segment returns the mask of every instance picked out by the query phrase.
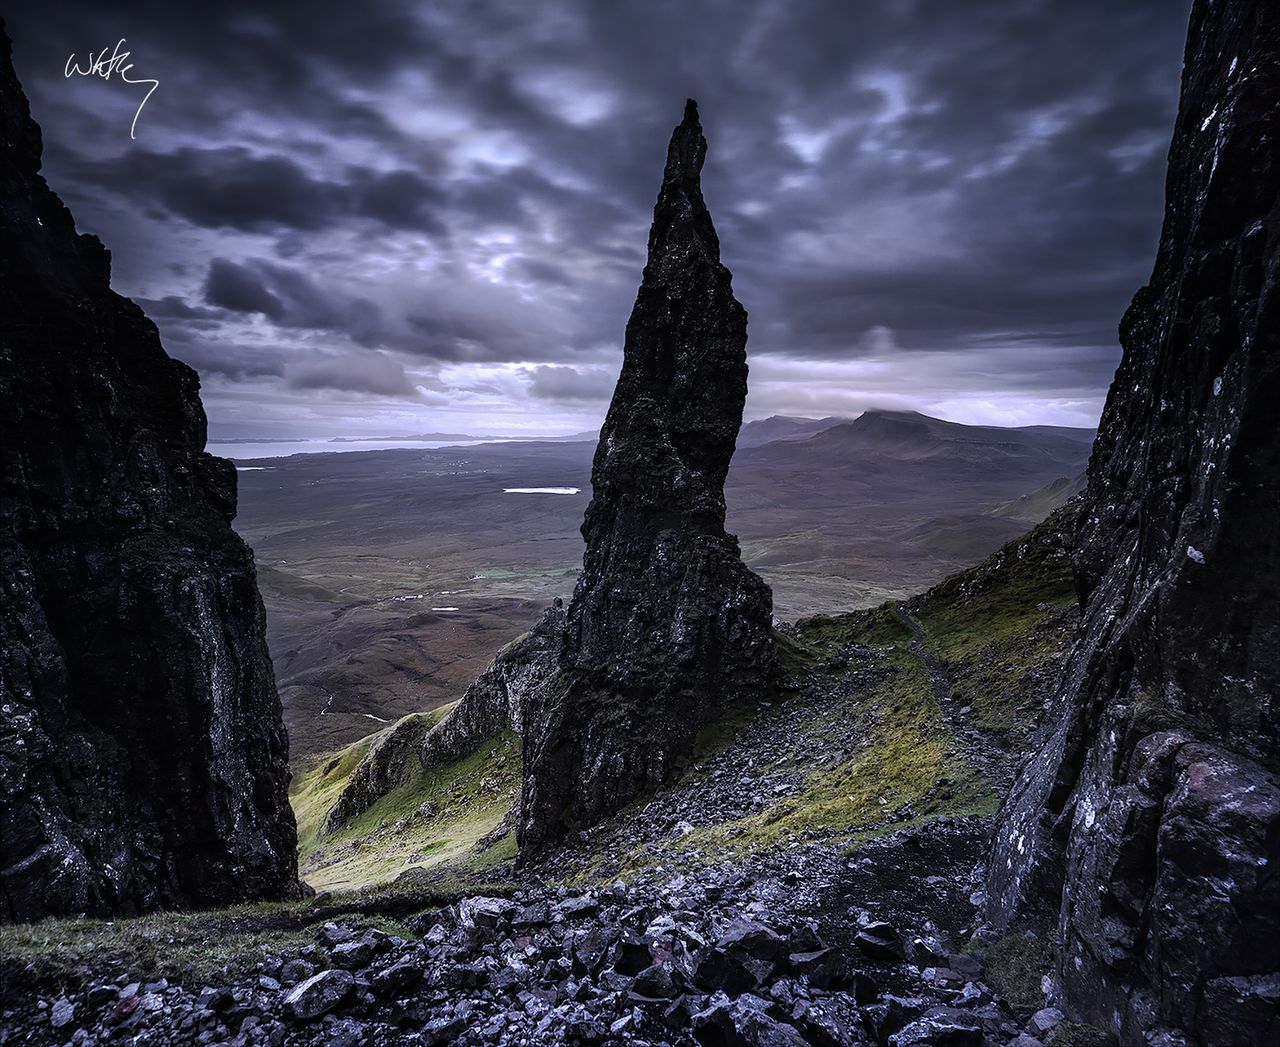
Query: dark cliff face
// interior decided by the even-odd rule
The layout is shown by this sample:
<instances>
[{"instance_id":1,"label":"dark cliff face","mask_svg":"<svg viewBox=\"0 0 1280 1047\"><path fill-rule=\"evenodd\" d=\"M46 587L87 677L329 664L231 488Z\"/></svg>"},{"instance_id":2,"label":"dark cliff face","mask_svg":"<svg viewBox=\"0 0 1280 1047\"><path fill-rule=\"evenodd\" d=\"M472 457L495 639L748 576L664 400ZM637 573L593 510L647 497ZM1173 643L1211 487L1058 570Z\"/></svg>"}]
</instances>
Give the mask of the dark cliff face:
<instances>
[{"instance_id":1,"label":"dark cliff face","mask_svg":"<svg viewBox=\"0 0 1280 1047\"><path fill-rule=\"evenodd\" d=\"M71 215L39 176L41 139L11 65L9 41L0 28L0 414L3 419L0 538L0 773L0 919L21 920L62 913L118 913L296 894L295 824L287 800L287 748L250 551L232 530L237 480L232 464L204 453L205 425L195 372L164 354L155 327L137 306L109 289L109 254L96 238L76 234Z\"/></svg>"},{"instance_id":2,"label":"dark cliff face","mask_svg":"<svg viewBox=\"0 0 1280 1047\"><path fill-rule=\"evenodd\" d=\"M746 312L731 294L731 274L719 261L719 242L700 190L700 173L707 149L693 102L672 137L650 237L648 262L626 333L624 362L593 464L593 496L582 529L588 547L568 618L559 680L533 697L523 723L525 771L520 837L524 850L618 810L642 792L670 778L691 747L698 728L724 706L759 691L773 663L771 592L742 564L736 539L725 532L724 482L741 422L746 392Z\"/></svg>"},{"instance_id":3,"label":"dark cliff face","mask_svg":"<svg viewBox=\"0 0 1280 1047\"><path fill-rule=\"evenodd\" d=\"M1089 474L1075 565L1085 608L1084 631L1059 694L1063 721L1029 763L1005 806L990 868L989 917L1003 925L1040 904L1059 913L1058 993L1074 1012L1137 1043L1146 1028L1176 1029L1205 1044L1277 1042L1280 1033L1280 645L1280 293L1280 7L1263 0L1199 0L1192 14L1179 113L1171 147L1163 234L1151 282L1135 296L1120 328L1124 354L1105 408Z\"/></svg>"}]
</instances>

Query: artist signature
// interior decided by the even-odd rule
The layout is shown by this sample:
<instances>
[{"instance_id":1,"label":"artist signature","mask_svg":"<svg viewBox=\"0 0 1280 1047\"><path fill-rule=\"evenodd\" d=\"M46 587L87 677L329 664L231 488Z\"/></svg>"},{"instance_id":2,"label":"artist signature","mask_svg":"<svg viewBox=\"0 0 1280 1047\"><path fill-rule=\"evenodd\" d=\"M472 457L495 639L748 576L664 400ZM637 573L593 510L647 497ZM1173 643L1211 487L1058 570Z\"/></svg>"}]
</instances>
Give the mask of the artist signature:
<instances>
[{"instance_id":1,"label":"artist signature","mask_svg":"<svg viewBox=\"0 0 1280 1047\"><path fill-rule=\"evenodd\" d=\"M133 67L132 63L126 64L132 52L120 50L126 41L122 37L110 52L105 48L95 56L91 51L87 57L87 65L82 69L76 62L76 54L72 52L64 67L64 77L69 78L74 75L97 76L109 81L113 74L118 74L122 81L129 84L150 85L149 89L136 110L131 128L130 137L134 139L137 119L146 103L159 85L158 79L134 79L127 74Z\"/></svg>"}]
</instances>

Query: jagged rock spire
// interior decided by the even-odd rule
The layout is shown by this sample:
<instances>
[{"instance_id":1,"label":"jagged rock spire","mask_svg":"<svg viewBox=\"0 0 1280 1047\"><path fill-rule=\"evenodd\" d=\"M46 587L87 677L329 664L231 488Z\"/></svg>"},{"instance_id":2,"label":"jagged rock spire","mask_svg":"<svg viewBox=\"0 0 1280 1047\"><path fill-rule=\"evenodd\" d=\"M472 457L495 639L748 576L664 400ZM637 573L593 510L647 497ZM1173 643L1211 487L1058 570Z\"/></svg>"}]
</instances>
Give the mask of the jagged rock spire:
<instances>
[{"instance_id":1,"label":"jagged rock spire","mask_svg":"<svg viewBox=\"0 0 1280 1047\"><path fill-rule=\"evenodd\" d=\"M525 851L617 810L678 771L699 728L732 703L762 691L772 666L771 595L767 586L741 563L737 539L725 532L724 483L741 423L746 393L746 312L732 294L730 271L720 263L718 238L702 196L699 176L708 149L692 99L672 136L649 240L649 257L626 334L623 366L593 463L593 495L582 529L588 547L568 619L559 677L533 699L524 717L525 769L520 836Z\"/></svg>"}]
</instances>

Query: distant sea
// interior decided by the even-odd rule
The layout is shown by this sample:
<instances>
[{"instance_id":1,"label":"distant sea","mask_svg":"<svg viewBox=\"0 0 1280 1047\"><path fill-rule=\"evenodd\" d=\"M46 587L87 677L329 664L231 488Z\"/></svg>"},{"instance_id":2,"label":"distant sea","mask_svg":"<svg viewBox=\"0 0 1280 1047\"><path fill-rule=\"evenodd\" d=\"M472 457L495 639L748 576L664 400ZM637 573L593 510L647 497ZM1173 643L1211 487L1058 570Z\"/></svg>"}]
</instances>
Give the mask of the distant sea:
<instances>
[{"instance_id":1,"label":"distant sea","mask_svg":"<svg viewBox=\"0 0 1280 1047\"><path fill-rule=\"evenodd\" d=\"M364 451L403 449L434 449L444 447L463 447L496 441L491 439L466 441L360 440L338 441L322 440L249 443L232 443L208 442L207 449L210 453L237 461L256 459L285 457L298 454L337 453Z\"/></svg>"}]
</instances>

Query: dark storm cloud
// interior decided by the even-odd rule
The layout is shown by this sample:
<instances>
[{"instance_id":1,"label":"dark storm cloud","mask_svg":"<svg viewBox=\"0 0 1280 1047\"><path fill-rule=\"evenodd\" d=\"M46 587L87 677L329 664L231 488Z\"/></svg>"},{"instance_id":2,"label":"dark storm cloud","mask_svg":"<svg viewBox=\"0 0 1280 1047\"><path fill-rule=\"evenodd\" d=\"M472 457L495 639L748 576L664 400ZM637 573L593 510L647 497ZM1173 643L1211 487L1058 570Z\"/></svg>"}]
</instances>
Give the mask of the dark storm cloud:
<instances>
[{"instance_id":1,"label":"dark storm cloud","mask_svg":"<svg viewBox=\"0 0 1280 1047\"><path fill-rule=\"evenodd\" d=\"M158 208L198 226L262 232L283 229L315 231L360 218L375 220L391 228L414 229L443 236L446 226L430 209L445 199L441 191L411 171L378 172L356 166L347 170L343 181L311 177L299 163L279 155L258 156L243 147L204 149L184 147L165 154L139 148L104 161L79 161L80 175L144 208Z\"/></svg>"},{"instance_id":2,"label":"dark storm cloud","mask_svg":"<svg viewBox=\"0 0 1280 1047\"><path fill-rule=\"evenodd\" d=\"M444 195L438 187L415 173L404 170L381 173L355 168L350 183L356 214L379 220L391 228L418 229L442 237L448 233L446 223L431 209L444 203Z\"/></svg>"},{"instance_id":3,"label":"dark storm cloud","mask_svg":"<svg viewBox=\"0 0 1280 1047\"><path fill-rule=\"evenodd\" d=\"M280 319L284 313L284 303L268 290L259 274L246 267L222 258L214 258L211 263L205 287L205 299L211 304L236 312L249 313L258 312L274 319Z\"/></svg>"},{"instance_id":4,"label":"dark storm cloud","mask_svg":"<svg viewBox=\"0 0 1280 1047\"><path fill-rule=\"evenodd\" d=\"M168 295L161 299L151 299L139 297L135 300L153 320L168 319L196 321L216 321L223 315L217 310L193 306L175 295Z\"/></svg>"},{"instance_id":5,"label":"dark storm cloud","mask_svg":"<svg viewBox=\"0 0 1280 1047\"><path fill-rule=\"evenodd\" d=\"M522 278L532 283L568 287L573 286L573 278L564 268L546 260L535 258L521 258L513 266L517 280Z\"/></svg>"},{"instance_id":6,"label":"dark storm cloud","mask_svg":"<svg viewBox=\"0 0 1280 1047\"><path fill-rule=\"evenodd\" d=\"M793 363L846 364L868 384L864 364L888 367L879 397L933 388L945 353L948 379L979 398L998 387L1034 401L1099 400L1118 357L1114 328L1131 294L1146 279L1157 238L1164 160L1176 99L1186 0L970 0L768 0L748 5L719 0L488 2L219 5L187 10L162 2L30 5L10 22L17 66L44 126L49 180L72 201L82 227L108 232L120 272L204 373L271 382L296 399L320 389L409 396L427 372L471 367L458 384L478 397L529 396L549 406L602 403L636 285L666 138L687 94L698 98L711 148L703 181L739 295L751 314L751 353ZM110 45L126 35L139 73L161 81L128 140L134 104L124 84L67 83L60 74L67 54ZM806 393L793 383L759 394L778 409L805 404L838 378L825 369ZM245 331L274 348L245 356ZM230 363L214 365L221 334Z\"/></svg>"},{"instance_id":7,"label":"dark storm cloud","mask_svg":"<svg viewBox=\"0 0 1280 1047\"><path fill-rule=\"evenodd\" d=\"M301 271L256 258L241 265L223 258L213 258L205 284L205 299L209 304L240 313L261 313L281 328L305 328L345 332L354 341L364 345L386 344L395 337L384 325L381 311L372 301L320 286Z\"/></svg>"},{"instance_id":8,"label":"dark storm cloud","mask_svg":"<svg viewBox=\"0 0 1280 1047\"><path fill-rule=\"evenodd\" d=\"M166 347L175 356L197 369L204 375L217 376L237 383L259 379L284 377L288 350L238 345L220 337L216 342L208 342L200 339L190 340L179 334L175 336L166 335Z\"/></svg>"},{"instance_id":9,"label":"dark storm cloud","mask_svg":"<svg viewBox=\"0 0 1280 1047\"><path fill-rule=\"evenodd\" d=\"M197 225L253 230L278 225L301 229L317 229L331 223L341 187L309 177L298 163L281 156L254 157L246 148L197 149L183 147L171 153L159 153L137 148L106 163L95 164L93 174L97 181L144 202L148 200Z\"/></svg>"}]
</instances>

